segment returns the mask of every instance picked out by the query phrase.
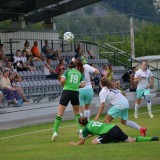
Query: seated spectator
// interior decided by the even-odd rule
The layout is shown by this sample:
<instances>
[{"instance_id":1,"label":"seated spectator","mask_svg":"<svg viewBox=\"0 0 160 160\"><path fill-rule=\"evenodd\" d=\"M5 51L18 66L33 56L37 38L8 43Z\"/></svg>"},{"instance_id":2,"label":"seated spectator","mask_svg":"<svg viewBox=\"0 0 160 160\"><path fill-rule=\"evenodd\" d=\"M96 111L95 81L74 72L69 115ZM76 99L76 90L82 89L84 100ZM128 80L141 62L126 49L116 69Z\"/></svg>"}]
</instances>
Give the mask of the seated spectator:
<instances>
[{"instance_id":1,"label":"seated spectator","mask_svg":"<svg viewBox=\"0 0 160 160\"><path fill-rule=\"evenodd\" d=\"M88 59L95 59L94 55L93 54L90 50L87 50L88 55Z\"/></svg>"},{"instance_id":2,"label":"seated spectator","mask_svg":"<svg viewBox=\"0 0 160 160\"><path fill-rule=\"evenodd\" d=\"M46 57L54 60L58 60L56 59L60 60L60 51L58 50L54 51L50 46L49 47L48 40L45 40L45 45L42 49L42 51L45 55Z\"/></svg>"},{"instance_id":3,"label":"seated spectator","mask_svg":"<svg viewBox=\"0 0 160 160\"><path fill-rule=\"evenodd\" d=\"M36 61L45 60L45 56L41 54L41 53L38 48L38 43L39 42L35 41L33 47L31 49L32 54L34 58L32 59Z\"/></svg>"},{"instance_id":4,"label":"seated spectator","mask_svg":"<svg viewBox=\"0 0 160 160\"><path fill-rule=\"evenodd\" d=\"M0 80L0 86L2 89L5 96L6 94L6 98L9 102L9 104L13 104L17 106L18 106L18 100L21 99L19 92L12 87L9 79L9 72L8 70L4 70L2 78Z\"/></svg>"},{"instance_id":5,"label":"seated spectator","mask_svg":"<svg viewBox=\"0 0 160 160\"><path fill-rule=\"evenodd\" d=\"M84 51L81 49L79 49L77 54L75 55L75 59L80 58L81 58L81 59L83 63L83 64L87 64L88 63L85 56L84 55Z\"/></svg>"},{"instance_id":6,"label":"seated spectator","mask_svg":"<svg viewBox=\"0 0 160 160\"><path fill-rule=\"evenodd\" d=\"M49 58L47 58L47 62L44 66L44 74L46 75L46 79L47 78L51 79L49 78L54 79L58 79L59 74L55 72L56 71L52 69L51 66L51 59Z\"/></svg>"},{"instance_id":7,"label":"seated spectator","mask_svg":"<svg viewBox=\"0 0 160 160\"><path fill-rule=\"evenodd\" d=\"M137 83L135 82L134 81L134 76L137 70L136 67L132 67L132 70L129 71L129 80L130 90L131 92L135 92L137 87Z\"/></svg>"},{"instance_id":8,"label":"seated spectator","mask_svg":"<svg viewBox=\"0 0 160 160\"><path fill-rule=\"evenodd\" d=\"M3 44L0 44L0 60L4 61L2 62L7 62L7 59L5 55L4 56Z\"/></svg>"},{"instance_id":9,"label":"seated spectator","mask_svg":"<svg viewBox=\"0 0 160 160\"><path fill-rule=\"evenodd\" d=\"M17 49L16 54L13 58L14 58L14 60L13 65L15 70L16 69L19 73L19 71L23 71L23 68L21 58L21 52L22 51L18 50Z\"/></svg>"},{"instance_id":10,"label":"seated spectator","mask_svg":"<svg viewBox=\"0 0 160 160\"><path fill-rule=\"evenodd\" d=\"M111 64L110 63L107 69L107 79L110 80L114 80L113 75L113 65Z\"/></svg>"},{"instance_id":11,"label":"seated spectator","mask_svg":"<svg viewBox=\"0 0 160 160\"><path fill-rule=\"evenodd\" d=\"M125 97L126 95L124 89L122 88L119 80L116 80L115 83L115 88L121 91L121 92Z\"/></svg>"},{"instance_id":12,"label":"seated spectator","mask_svg":"<svg viewBox=\"0 0 160 160\"><path fill-rule=\"evenodd\" d=\"M1 59L0 62L0 77L3 73L4 69L3 65L3 61Z\"/></svg>"},{"instance_id":13,"label":"seated spectator","mask_svg":"<svg viewBox=\"0 0 160 160\"><path fill-rule=\"evenodd\" d=\"M9 70L11 78L10 77L11 82L21 82L22 80L21 76L19 74L14 68L11 61L8 60L6 65L5 70Z\"/></svg>"},{"instance_id":14,"label":"seated spectator","mask_svg":"<svg viewBox=\"0 0 160 160\"><path fill-rule=\"evenodd\" d=\"M22 53L25 52L26 52L26 57L28 62L31 62L32 58L32 52L31 51L29 41L28 43L27 39L24 45L24 49L23 49Z\"/></svg>"},{"instance_id":15,"label":"seated spectator","mask_svg":"<svg viewBox=\"0 0 160 160\"><path fill-rule=\"evenodd\" d=\"M31 71L35 71L36 69L36 68L30 65L29 62L27 62L26 52L23 52L21 58L21 60L23 71L27 71L27 70Z\"/></svg>"},{"instance_id":16,"label":"seated spectator","mask_svg":"<svg viewBox=\"0 0 160 160\"><path fill-rule=\"evenodd\" d=\"M107 65L103 65L103 67L101 73L101 77L107 77Z\"/></svg>"},{"instance_id":17,"label":"seated spectator","mask_svg":"<svg viewBox=\"0 0 160 160\"><path fill-rule=\"evenodd\" d=\"M0 108L4 107L2 105L2 101L3 95L2 91L0 91Z\"/></svg>"},{"instance_id":18,"label":"seated spectator","mask_svg":"<svg viewBox=\"0 0 160 160\"><path fill-rule=\"evenodd\" d=\"M61 74L62 73L63 74L66 69L65 66L65 60L63 59L61 59L55 70L57 72L55 73Z\"/></svg>"}]
</instances>

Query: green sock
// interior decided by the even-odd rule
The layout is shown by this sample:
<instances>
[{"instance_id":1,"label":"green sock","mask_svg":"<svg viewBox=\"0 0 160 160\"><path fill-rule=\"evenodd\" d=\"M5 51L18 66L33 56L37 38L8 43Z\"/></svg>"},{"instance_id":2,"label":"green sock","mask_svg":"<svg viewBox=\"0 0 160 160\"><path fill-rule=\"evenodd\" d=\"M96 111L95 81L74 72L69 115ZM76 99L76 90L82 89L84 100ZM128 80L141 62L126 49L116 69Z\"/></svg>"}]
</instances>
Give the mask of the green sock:
<instances>
[{"instance_id":1,"label":"green sock","mask_svg":"<svg viewBox=\"0 0 160 160\"><path fill-rule=\"evenodd\" d=\"M58 132L58 129L61 122L62 117L58 116L57 115L54 123L53 133L54 132Z\"/></svg>"},{"instance_id":2,"label":"green sock","mask_svg":"<svg viewBox=\"0 0 160 160\"><path fill-rule=\"evenodd\" d=\"M75 116L76 122L78 126L78 130L82 129L82 128L79 123L78 119L81 117L80 114L76 114Z\"/></svg>"},{"instance_id":3,"label":"green sock","mask_svg":"<svg viewBox=\"0 0 160 160\"><path fill-rule=\"evenodd\" d=\"M145 137L139 136L137 137L136 138L136 142L140 142L151 141L152 137Z\"/></svg>"}]
</instances>

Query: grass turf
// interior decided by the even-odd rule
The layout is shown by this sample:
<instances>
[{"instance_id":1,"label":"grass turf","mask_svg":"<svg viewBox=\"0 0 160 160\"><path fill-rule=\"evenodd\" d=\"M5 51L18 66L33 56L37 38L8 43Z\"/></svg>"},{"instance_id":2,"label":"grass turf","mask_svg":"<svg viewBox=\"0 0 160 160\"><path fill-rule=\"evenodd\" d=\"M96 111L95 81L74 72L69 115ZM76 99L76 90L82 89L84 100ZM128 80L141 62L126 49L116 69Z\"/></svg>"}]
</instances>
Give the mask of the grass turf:
<instances>
[{"instance_id":1,"label":"grass turf","mask_svg":"<svg viewBox=\"0 0 160 160\"><path fill-rule=\"evenodd\" d=\"M18 128L5 131L0 131L0 160L53 160L62 160L60 159L69 160L75 159L78 160L82 159L85 160L101 160L105 159L112 160L148 160L160 160L160 142L148 142L126 143L119 143L117 144L113 143L102 145L91 145L90 142L93 138L88 139L84 145L80 146L73 146L69 145L69 141L78 141L77 128L74 120L62 122L59 131L58 137L54 143L51 143L50 139L51 141L53 123L44 124L32 126ZM139 115L139 119L133 119L133 110L129 110L129 119L134 121L143 126L145 126L148 128L147 132L147 136L156 136L160 137L160 106L154 106L153 108L154 118L149 118L148 114L143 114ZM124 132L132 137L140 136L138 131L122 125L119 123L119 119L114 119L113 123L121 127ZM146 108L140 109L140 113L148 112ZM103 115L100 120L103 120Z\"/></svg>"}]
</instances>

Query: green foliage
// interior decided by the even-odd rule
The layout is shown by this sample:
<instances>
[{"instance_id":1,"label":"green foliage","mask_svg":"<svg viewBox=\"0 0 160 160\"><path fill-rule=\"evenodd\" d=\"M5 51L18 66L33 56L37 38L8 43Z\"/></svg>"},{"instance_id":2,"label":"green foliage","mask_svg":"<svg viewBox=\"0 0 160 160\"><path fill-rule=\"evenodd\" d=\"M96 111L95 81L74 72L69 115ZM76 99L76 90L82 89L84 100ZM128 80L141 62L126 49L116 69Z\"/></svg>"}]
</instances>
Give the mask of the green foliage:
<instances>
[{"instance_id":1,"label":"green foliage","mask_svg":"<svg viewBox=\"0 0 160 160\"><path fill-rule=\"evenodd\" d=\"M19 159L27 160L69 160L73 159L80 160L101 160L105 159L114 160L122 160L126 159L133 160L159 160L160 155L159 148L160 142L137 142L131 144L129 143L113 143L102 145L92 145L90 142L94 137L87 140L83 146L73 146L69 145L69 141L78 141L77 128L74 119L70 121L63 121L59 130L59 135L57 139L54 143L51 143L52 130L53 124L51 123L40 125L24 127L21 128L3 131L0 131L0 138L4 137L8 137L8 139L0 139L0 147L1 145L0 154L0 160L21 160ZM145 114L140 114L138 119L134 119L133 116L134 110L129 110L130 119L136 122L141 125L148 127L147 136L156 136L160 137L160 132L159 134L160 127L159 123L160 119L159 105L153 107L155 117L152 119L148 116L146 107L139 110L139 113L147 113ZM119 119L114 119L113 123L121 127L123 131L131 137L135 137L139 136L139 132L124 125L120 124ZM104 117L103 115L100 120L103 121ZM18 135L20 136L13 136Z\"/></svg>"}]
</instances>

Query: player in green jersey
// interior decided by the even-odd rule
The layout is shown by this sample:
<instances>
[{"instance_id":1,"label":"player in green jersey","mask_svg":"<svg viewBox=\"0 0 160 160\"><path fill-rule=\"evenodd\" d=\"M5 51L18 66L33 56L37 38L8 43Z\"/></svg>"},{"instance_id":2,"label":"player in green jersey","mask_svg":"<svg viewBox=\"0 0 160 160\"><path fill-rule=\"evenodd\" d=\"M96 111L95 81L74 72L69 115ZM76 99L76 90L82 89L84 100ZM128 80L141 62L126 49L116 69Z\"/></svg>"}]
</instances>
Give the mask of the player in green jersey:
<instances>
[{"instance_id":1,"label":"player in green jersey","mask_svg":"<svg viewBox=\"0 0 160 160\"><path fill-rule=\"evenodd\" d=\"M84 70L82 61L79 57L77 60L76 58L75 65L72 61L69 65L69 67L70 69L66 71L65 72L62 76L61 80L61 84L65 87L63 87L63 91L61 96L60 101L58 108L58 112L54 123L54 127L53 132L52 141L54 141L58 135L58 129L60 125L62 117L69 102L70 101L73 107L73 109L75 116L76 121L79 127L79 129L81 128L78 122L78 118L80 117L79 110L79 87L84 87L85 85L84 76L83 74Z\"/></svg>"},{"instance_id":2,"label":"player in green jersey","mask_svg":"<svg viewBox=\"0 0 160 160\"><path fill-rule=\"evenodd\" d=\"M117 143L122 141L125 142L136 142L153 141L157 141L160 139L157 137L143 137L139 136L135 138L132 138L127 135L117 126L113 124L109 124L103 123L96 121L89 121L88 123L87 117L81 117L80 116L79 121L80 124L83 128L84 126L82 134L83 135L82 139L77 142L70 142L71 145L80 145L84 144L86 139L92 136L97 135L99 136L94 139L93 139L91 143L94 144L104 144L114 142L112 143Z\"/></svg>"}]
</instances>

